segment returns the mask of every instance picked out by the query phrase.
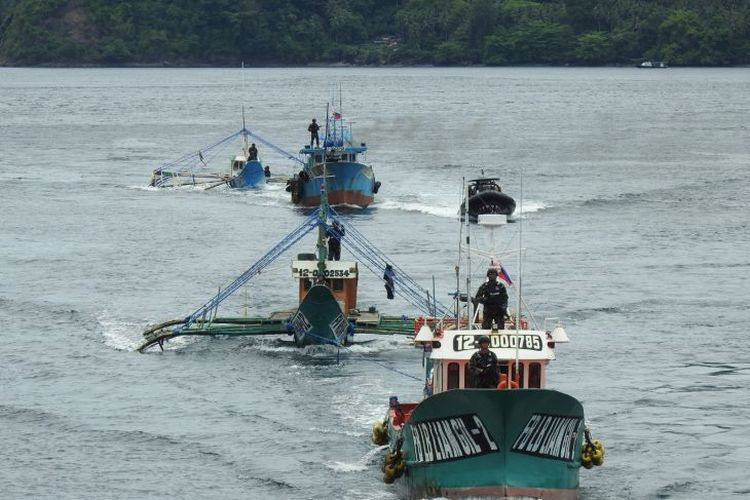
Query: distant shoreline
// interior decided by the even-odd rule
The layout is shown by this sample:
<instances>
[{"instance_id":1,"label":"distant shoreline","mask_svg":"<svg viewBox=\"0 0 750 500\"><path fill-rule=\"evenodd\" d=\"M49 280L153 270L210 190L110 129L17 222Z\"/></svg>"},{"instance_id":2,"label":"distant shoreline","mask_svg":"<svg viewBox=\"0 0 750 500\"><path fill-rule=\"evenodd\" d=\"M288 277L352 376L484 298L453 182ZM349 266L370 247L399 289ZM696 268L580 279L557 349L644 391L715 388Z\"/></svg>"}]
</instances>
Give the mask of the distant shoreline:
<instances>
[{"instance_id":1,"label":"distant shoreline","mask_svg":"<svg viewBox=\"0 0 750 500\"><path fill-rule=\"evenodd\" d=\"M611 64L594 66L590 65L559 65L533 64L498 66L494 65L442 65L420 64L367 65L347 63L317 63L304 65L245 65L244 69L284 69L327 68L331 69L340 68L380 68L387 69L410 68L593 68L637 68L639 64ZM189 64L151 63L138 63L115 65L93 64L56 64L22 65L4 64L0 63L0 68L70 69L239 69L243 67L238 65ZM750 68L750 65L704 65L700 66L678 65L670 65L669 68L640 68L645 69L703 68Z\"/></svg>"}]
</instances>

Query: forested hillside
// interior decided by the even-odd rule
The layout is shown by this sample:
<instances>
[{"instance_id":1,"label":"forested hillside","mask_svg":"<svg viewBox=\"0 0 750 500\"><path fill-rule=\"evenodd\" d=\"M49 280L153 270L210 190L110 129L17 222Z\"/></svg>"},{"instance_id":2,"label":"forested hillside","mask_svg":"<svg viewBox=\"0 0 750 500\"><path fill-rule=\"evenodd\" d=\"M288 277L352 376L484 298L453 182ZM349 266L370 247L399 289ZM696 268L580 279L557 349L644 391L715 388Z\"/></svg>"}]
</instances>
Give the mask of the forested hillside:
<instances>
[{"instance_id":1,"label":"forested hillside","mask_svg":"<svg viewBox=\"0 0 750 500\"><path fill-rule=\"evenodd\" d=\"M240 65L302 65L316 63L469 65L568 64L584 65L631 64L646 59L664 60L672 65L726 65L750 63L750 0L442 0L69 0L0 0L0 65L74 64Z\"/></svg>"}]
</instances>

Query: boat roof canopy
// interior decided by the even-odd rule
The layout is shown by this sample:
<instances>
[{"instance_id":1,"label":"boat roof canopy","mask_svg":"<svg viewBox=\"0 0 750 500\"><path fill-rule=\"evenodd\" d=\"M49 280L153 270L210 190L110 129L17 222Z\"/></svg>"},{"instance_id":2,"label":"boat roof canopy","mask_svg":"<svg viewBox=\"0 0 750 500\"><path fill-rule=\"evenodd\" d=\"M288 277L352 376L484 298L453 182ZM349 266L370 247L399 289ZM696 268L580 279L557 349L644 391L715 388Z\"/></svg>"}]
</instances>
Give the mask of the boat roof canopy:
<instances>
[{"instance_id":1,"label":"boat roof canopy","mask_svg":"<svg viewBox=\"0 0 750 500\"><path fill-rule=\"evenodd\" d=\"M351 146L330 148L314 147L305 146L300 150L300 154L307 154L307 155L319 153L323 153L334 150L334 149L343 153L363 153L367 151L367 147L363 145L358 146Z\"/></svg>"},{"instance_id":2,"label":"boat roof canopy","mask_svg":"<svg viewBox=\"0 0 750 500\"><path fill-rule=\"evenodd\" d=\"M472 179L467 182L480 184L485 183L496 183L494 182L501 180L498 178L481 178L477 179Z\"/></svg>"}]
</instances>

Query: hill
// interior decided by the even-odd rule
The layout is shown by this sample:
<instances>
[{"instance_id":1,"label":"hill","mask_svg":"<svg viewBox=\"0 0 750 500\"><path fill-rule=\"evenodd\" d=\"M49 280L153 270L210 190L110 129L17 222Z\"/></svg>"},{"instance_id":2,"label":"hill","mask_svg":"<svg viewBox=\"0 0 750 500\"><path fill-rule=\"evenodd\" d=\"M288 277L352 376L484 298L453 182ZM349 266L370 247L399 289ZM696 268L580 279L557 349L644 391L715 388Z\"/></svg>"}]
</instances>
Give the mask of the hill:
<instances>
[{"instance_id":1,"label":"hill","mask_svg":"<svg viewBox=\"0 0 750 500\"><path fill-rule=\"evenodd\" d=\"M723 0L715 2L700 0L455 0L163 0L0 0L0 65L238 65L241 60L250 65L303 65L312 63L473 65L566 64L586 65L631 64L644 59L664 60L673 65L737 65L750 63L750 3L746 0Z\"/></svg>"}]
</instances>

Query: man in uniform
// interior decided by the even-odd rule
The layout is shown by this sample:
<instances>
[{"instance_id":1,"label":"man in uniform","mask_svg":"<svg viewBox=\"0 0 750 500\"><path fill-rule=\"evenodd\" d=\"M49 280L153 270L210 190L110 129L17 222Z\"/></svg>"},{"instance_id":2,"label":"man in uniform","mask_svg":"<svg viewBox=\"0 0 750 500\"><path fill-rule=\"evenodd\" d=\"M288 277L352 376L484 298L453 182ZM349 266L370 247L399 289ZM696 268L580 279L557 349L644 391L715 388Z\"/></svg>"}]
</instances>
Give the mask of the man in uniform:
<instances>
[{"instance_id":1,"label":"man in uniform","mask_svg":"<svg viewBox=\"0 0 750 500\"><path fill-rule=\"evenodd\" d=\"M469 369L473 377L474 385L477 388L496 388L498 381L498 363L496 355L488 349L490 341L488 336L482 335L479 339L480 349L472 355L469 364Z\"/></svg>"},{"instance_id":2,"label":"man in uniform","mask_svg":"<svg viewBox=\"0 0 750 500\"><path fill-rule=\"evenodd\" d=\"M476 301L484 305L484 309L482 323L482 329L490 329L494 320L498 329L504 329L505 318L507 311L508 295L504 285L497 281L498 273L496 269L490 268L487 272L488 281L482 284L479 288L476 295Z\"/></svg>"},{"instance_id":3,"label":"man in uniform","mask_svg":"<svg viewBox=\"0 0 750 500\"><path fill-rule=\"evenodd\" d=\"M338 221L334 221L332 227L327 230L328 242L328 260L332 260L339 261L341 253L341 238L344 236L345 232L344 228L340 225Z\"/></svg>"},{"instance_id":4,"label":"man in uniform","mask_svg":"<svg viewBox=\"0 0 750 500\"><path fill-rule=\"evenodd\" d=\"M318 132L320 127L317 123L315 118L313 118L311 123L308 127L308 131L312 134L311 135L310 147L312 147L314 141L318 148L319 146L319 137Z\"/></svg>"}]
</instances>

